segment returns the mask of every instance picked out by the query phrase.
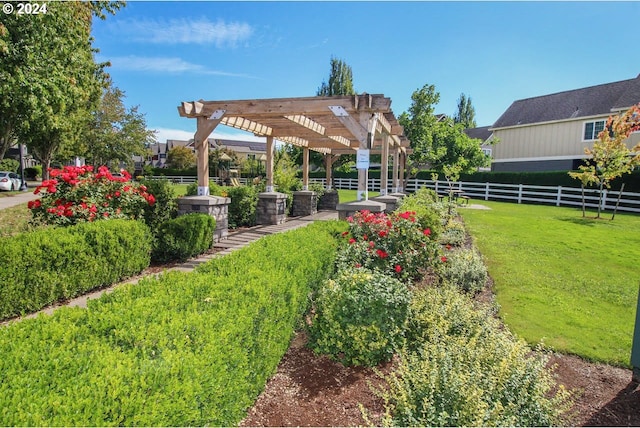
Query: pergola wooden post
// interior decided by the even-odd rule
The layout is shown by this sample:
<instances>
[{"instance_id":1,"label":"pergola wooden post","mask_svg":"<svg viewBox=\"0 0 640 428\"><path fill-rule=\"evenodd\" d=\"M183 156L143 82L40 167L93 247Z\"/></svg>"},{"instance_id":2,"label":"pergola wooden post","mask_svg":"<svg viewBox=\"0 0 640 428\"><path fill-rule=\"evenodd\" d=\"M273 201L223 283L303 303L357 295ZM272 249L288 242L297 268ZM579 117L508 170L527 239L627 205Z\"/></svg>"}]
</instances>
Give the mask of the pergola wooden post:
<instances>
[{"instance_id":1,"label":"pergola wooden post","mask_svg":"<svg viewBox=\"0 0 640 428\"><path fill-rule=\"evenodd\" d=\"M382 154L381 158L380 189L380 195L382 196L387 195L388 191L388 173L389 151L389 144L390 140L389 135L390 134L384 133L382 139Z\"/></svg>"},{"instance_id":2,"label":"pergola wooden post","mask_svg":"<svg viewBox=\"0 0 640 428\"><path fill-rule=\"evenodd\" d=\"M400 147L395 147L393 151L393 155L392 178L392 192L395 193L399 192L399 155Z\"/></svg>"},{"instance_id":3,"label":"pergola wooden post","mask_svg":"<svg viewBox=\"0 0 640 428\"><path fill-rule=\"evenodd\" d=\"M328 153L324 155L325 159L325 179L326 183L325 188L327 190L331 190L333 185L332 180L332 166L335 159L333 155L329 153Z\"/></svg>"},{"instance_id":4,"label":"pergola wooden post","mask_svg":"<svg viewBox=\"0 0 640 428\"><path fill-rule=\"evenodd\" d=\"M304 147L303 150L302 154L303 160L302 170L303 178L303 190L309 190L309 155L310 155L308 147Z\"/></svg>"},{"instance_id":5,"label":"pergola wooden post","mask_svg":"<svg viewBox=\"0 0 640 428\"><path fill-rule=\"evenodd\" d=\"M197 119L197 129L194 138L194 143L196 150L197 161L198 195L203 196L209 195L209 172L208 151L209 147L208 138L220 121L219 119L215 120L200 116Z\"/></svg>"},{"instance_id":6,"label":"pergola wooden post","mask_svg":"<svg viewBox=\"0 0 640 428\"><path fill-rule=\"evenodd\" d=\"M274 159L275 149L274 140L273 136L266 136L266 153L267 157L265 166L266 182L266 192L274 192L273 178L274 166L273 157Z\"/></svg>"}]
</instances>

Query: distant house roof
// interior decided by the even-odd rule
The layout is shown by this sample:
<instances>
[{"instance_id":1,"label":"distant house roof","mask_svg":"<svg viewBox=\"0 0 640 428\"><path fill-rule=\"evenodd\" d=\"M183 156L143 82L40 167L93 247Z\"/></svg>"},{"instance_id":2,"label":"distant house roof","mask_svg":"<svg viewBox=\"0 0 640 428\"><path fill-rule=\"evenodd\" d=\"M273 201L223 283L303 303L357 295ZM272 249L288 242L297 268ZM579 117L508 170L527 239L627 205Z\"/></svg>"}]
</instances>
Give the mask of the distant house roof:
<instances>
[{"instance_id":1,"label":"distant house roof","mask_svg":"<svg viewBox=\"0 0 640 428\"><path fill-rule=\"evenodd\" d=\"M479 139L484 142L493 134L489 129L492 127L488 126L483 126L485 127L468 128L464 130L466 135L473 139Z\"/></svg>"},{"instance_id":2,"label":"distant house roof","mask_svg":"<svg viewBox=\"0 0 640 428\"><path fill-rule=\"evenodd\" d=\"M248 148L250 152L266 152L266 142L245 141L222 139L215 139L215 143L219 146L224 146L230 148Z\"/></svg>"},{"instance_id":3,"label":"distant house roof","mask_svg":"<svg viewBox=\"0 0 640 428\"><path fill-rule=\"evenodd\" d=\"M498 128L529 124L562 120L601 115L608 115L628 108L640 101L640 74L636 78L622 81L604 84L515 101L511 105L494 124L491 128Z\"/></svg>"}]
</instances>

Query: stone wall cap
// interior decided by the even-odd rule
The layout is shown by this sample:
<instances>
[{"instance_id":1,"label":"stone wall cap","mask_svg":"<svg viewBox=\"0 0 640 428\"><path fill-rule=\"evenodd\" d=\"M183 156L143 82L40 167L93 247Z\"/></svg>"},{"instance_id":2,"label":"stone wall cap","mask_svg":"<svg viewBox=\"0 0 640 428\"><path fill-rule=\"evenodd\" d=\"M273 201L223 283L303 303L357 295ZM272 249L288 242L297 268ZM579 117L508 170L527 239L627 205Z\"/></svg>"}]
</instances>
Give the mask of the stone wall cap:
<instances>
[{"instance_id":1,"label":"stone wall cap","mask_svg":"<svg viewBox=\"0 0 640 428\"><path fill-rule=\"evenodd\" d=\"M184 196L178 198L178 202L183 201L190 203L194 205L213 205L230 204L231 198L212 195L192 195L190 196Z\"/></svg>"},{"instance_id":2,"label":"stone wall cap","mask_svg":"<svg viewBox=\"0 0 640 428\"><path fill-rule=\"evenodd\" d=\"M263 192L258 194L259 198L272 199L286 199L287 195L283 193L277 192Z\"/></svg>"},{"instance_id":3,"label":"stone wall cap","mask_svg":"<svg viewBox=\"0 0 640 428\"><path fill-rule=\"evenodd\" d=\"M386 207L385 203L369 199L369 200L350 202L338 204L335 208L339 211L345 210L352 211L356 211L367 210L377 212L383 211Z\"/></svg>"}]
</instances>

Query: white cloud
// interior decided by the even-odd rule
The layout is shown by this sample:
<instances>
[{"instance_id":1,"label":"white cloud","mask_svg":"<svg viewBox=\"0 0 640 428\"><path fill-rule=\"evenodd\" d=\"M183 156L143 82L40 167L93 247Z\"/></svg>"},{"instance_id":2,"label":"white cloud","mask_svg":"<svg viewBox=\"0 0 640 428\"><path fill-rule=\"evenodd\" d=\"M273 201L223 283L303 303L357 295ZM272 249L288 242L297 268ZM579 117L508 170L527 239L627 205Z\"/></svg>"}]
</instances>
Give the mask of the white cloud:
<instances>
[{"instance_id":1,"label":"white cloud","mask_svg":"<svg viewBox=\"0 0 640 428\"><path fill-rule=\"evenodd\" d=\"M218 70L211 70L202 65L189 62L177 57L145 57L132 55L127 56L113 57L103 59L110 61L114 69L148 72L181 73L189 73L224 76L234 77L253 78L252 76L244 74L227 72Z\"/></svg>"},{"instance_id":2,"label":"white cloud","mask_svg":"<svg viewBox=\"0 0 640 428\"><path fill-rule=\"evenodd\" d=\"M228 47L235 47L238 43L249 39L253 33L253 29L249 24L240 22L225 22L221 20L212 22L205 18L195 19L180 18L167 20L154 19L134 20L121 20L113 23L112 27L115 32L134 41L163 44L191 44L214 45L219 48Z\"/></svg>"}]
</instances>

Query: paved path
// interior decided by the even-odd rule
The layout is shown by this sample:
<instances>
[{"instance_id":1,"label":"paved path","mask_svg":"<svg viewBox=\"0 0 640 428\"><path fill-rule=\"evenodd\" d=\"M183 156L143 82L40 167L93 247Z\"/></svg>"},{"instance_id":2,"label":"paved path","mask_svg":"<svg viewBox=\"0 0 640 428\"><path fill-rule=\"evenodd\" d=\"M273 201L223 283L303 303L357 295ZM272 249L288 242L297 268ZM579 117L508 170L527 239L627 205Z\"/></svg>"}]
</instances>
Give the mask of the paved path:
<instances>
[{"instance_id":1,"label":"paved path","mask_svg":"<svg viewBox=\"0 0 640 428\"><path fill-rule=\"evenodd\" d=\"M40 197L39 195L34 195L33 192L35 188L30 186L29 190L15 194L10 196L6 196L0 197L0 209L10 208L11 207L22 204L26 204L28 201L36 199Z\"/></svg>"},{"instance_id":2,"label":"paved path","mask_svg":"<svg viewBox=\"0 0 640 428\"><path fill-rule=\"evenodd\" d=\"M290 217L283 224L277 225L261 225L232 232L228 235L227 239L214 244L215 253L205 255L197 257L186 262L166 269L160 273L148 275L149 276L156 276L162 273L170 271L177 271L190 272L198 265L206 262L216 257L221 257L247 245L267 235L278 233L303 227L317 221L338 219L338 215L337 211L321 211L314 215L302 217ZM99 290L80 296L62 304L58 304L50 306L38 312L27 315L22 318L32 318L37 316L42 313L50 315L59 307L66 306L86 308L88 300L99 298L103 294L111 292L118 287L125 284L135 284L146 276L141 275L132 279L119 283L107 288ZM10 319L10 321L0 322L0 326L15 321Z\"/></svg>"}]
</instances>

